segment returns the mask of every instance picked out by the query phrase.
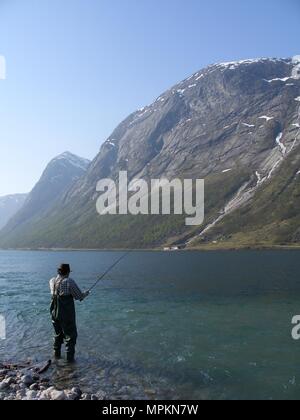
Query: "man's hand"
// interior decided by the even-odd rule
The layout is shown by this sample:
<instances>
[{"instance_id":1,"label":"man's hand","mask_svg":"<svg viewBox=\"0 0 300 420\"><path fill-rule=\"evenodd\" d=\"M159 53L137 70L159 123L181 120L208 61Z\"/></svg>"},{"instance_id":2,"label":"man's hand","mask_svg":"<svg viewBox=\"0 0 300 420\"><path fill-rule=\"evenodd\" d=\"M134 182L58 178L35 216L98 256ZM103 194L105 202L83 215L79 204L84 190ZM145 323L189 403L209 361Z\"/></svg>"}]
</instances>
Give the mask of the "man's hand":
<instances>
[{"instance_id":1,"label":"man's hand","mask_svg":"<svg viewBox=\"0 0 300 420\"><path fill-rule=\"evenodd\" d=\"M84 298L88 297L90 295L90 291L86 291L85 293L84 291Z\"/></svg>"}]
</instances>

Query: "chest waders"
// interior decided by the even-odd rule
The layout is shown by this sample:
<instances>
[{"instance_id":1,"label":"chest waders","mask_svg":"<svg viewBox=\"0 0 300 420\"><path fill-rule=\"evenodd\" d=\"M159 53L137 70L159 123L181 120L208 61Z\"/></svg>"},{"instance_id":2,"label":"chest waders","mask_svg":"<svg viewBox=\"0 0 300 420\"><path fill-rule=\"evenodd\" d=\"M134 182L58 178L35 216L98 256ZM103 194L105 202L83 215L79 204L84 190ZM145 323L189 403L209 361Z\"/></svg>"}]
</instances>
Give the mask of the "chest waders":
<instances>
[{"instance_id":1,"label":"chest waders","mask_svg":"<svg viewBox=\"0 0 300 420\"><path fill-rule=\"evenodd\" d=\"M57 358L61 358L61 348L63 343L65 343L67 356L67 360L71 362L74 360L77 337L76 317L74 300L72 296L59 296L59 288L63 280L63 279L55 281L54 292L51 303L50 312L55 333L54 336L54 351Z\"/></svg>"}]
</instances>

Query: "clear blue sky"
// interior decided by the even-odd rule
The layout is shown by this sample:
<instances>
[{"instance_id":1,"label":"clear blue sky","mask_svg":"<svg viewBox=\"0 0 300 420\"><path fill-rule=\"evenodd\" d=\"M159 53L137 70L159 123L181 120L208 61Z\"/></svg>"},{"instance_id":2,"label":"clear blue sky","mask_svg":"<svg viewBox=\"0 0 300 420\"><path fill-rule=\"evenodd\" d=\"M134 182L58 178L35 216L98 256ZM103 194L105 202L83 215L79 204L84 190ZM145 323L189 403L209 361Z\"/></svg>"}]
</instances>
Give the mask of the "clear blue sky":
<instances>
[{"instance_id":1,"label":"clear blue sky","mask_svg":"<svg viewBox=\"0 0 300 420\"><path fill-rule=\"evenodd\" d=\"M0 81L0 195L30 190L51 158L67 150L88 158L95 157L103 141L107 138L118 123L131 112L151 102L161 93L175 83L210 63L263 56L286 57L300 53L300 0L67 0L0 0L0 54L7 58L7 81Z\"/></svg>"}]
</instances>

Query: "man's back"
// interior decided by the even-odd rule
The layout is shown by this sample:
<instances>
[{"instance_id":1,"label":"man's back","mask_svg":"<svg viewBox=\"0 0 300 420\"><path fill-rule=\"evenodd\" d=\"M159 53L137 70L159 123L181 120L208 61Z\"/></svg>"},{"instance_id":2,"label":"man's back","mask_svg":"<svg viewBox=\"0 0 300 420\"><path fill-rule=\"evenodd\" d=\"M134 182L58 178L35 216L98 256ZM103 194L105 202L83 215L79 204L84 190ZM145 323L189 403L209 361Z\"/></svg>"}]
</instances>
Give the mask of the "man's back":
<instances>
[{"instance_id":1,"label":"man's back","mask_svg":"<svg viewBox=\"0 0 300 420\"><path fill-rule=\"evenodd\" d=\"M51 294L52 296L56 295L61 296L72 296L75 300L82 301L86 296L86 294L82 292L74 280L68 277L63 277L58 275L56 278L52 278L50 281L50 288Z\"/></svg>"}]
</instances>

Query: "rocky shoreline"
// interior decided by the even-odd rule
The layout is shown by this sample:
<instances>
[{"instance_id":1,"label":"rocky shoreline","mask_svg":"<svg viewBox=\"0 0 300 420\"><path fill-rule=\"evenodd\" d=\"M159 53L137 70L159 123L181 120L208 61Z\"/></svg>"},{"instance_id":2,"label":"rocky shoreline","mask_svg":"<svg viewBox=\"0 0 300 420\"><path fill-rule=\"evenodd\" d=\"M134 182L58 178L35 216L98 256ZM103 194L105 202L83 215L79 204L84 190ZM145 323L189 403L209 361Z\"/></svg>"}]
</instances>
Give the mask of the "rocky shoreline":
<instances>
[{"instance_id":1,"label":"rocky shoreline","mask_svg":"<svg viewBox=\"0 0 300 420\"><path fill-rule=\"evenodd\" d=\"M0 400L106 400L106 395L101 391L96 394L88 394L83 392L80 388L76 387L69 389L59 390L51 383L51 379L45 374L51 365L51 361L45 362L47 363L36 365L32 365L28 362L23 364L0 364Z\"/></svg>"}]
</instances>

